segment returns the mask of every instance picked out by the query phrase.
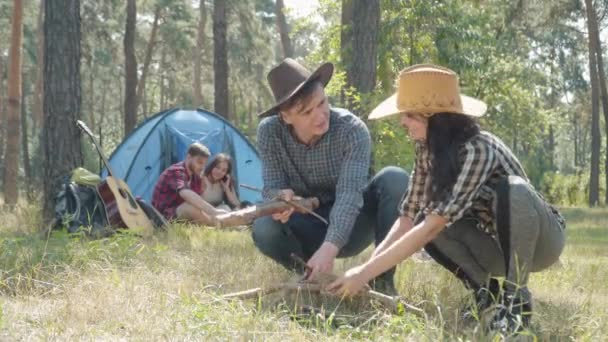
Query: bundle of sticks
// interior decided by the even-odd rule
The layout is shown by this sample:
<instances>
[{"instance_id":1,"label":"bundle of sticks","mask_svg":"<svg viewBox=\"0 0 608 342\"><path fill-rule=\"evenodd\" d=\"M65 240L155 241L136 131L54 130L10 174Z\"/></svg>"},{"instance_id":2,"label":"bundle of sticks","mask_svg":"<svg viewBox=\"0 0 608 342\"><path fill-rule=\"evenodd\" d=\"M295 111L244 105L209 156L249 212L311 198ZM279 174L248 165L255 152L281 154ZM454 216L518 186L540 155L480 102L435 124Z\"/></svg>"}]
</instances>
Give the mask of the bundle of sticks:
<instances>
[{"instance_id":1,"label":"bundle of sticks","mask_svg":"<svg viewBox=\"0 0 608 342\"><path fill-rule=\"evenodd\" d=\"M325 290L328 285L337 279L336 275L329 273L318 273L314 279L310 280L303 279L261 287L246 290L223 295L222 298L227 299L252 299L265 296L274 293L281 292L283 296L290 292L310 292L333 295ZM397 313L400 305L406 311L419 314L424 314L423 310L413 305L407 303L397 296L394 297L375 291L367 287L354 298L362 300L369 300L376 301L391 312ZM306 269L309 267L299 258L292 254L292 259Z\"/></svg>"}]
</instances>

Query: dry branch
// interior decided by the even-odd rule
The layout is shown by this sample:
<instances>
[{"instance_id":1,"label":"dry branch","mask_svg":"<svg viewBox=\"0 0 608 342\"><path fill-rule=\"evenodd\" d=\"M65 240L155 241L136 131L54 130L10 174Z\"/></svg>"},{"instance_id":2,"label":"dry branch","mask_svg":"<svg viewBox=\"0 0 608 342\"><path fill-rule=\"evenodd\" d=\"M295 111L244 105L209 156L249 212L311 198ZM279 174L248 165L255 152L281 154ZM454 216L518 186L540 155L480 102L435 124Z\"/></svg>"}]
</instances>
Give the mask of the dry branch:
<instances>
[{"instance_id":1,"label":"dry branch","mask_svg":"<svg viewBox=\"0 0 608 342\"><path fill-rule=\"evenodd\" d=\"M291 202L297 203L296 207L289 203L279 200L272 201L256 205L219 215L216 218L218 228L224 228L250 224L257 218L282 212L294 206L296 212L307 213L297 207L300 206L311 211L319 207L319 202L317 198L311 198L295 199Z\"/></svg>"},{"instance_id":2,"label":"dry branch","mask_svg":"<svg viewBox=\"0 0 608 342\"><path fill-rule=\"evenodd\" d=\"M225 299L250 299L264 296L281 291L285 293L306 291L329 295L334 295L330 292L325 291L325 287L338 277L332 274L320 273L314 280L308 281L304 280L296 282L292 282L273 284L266 287L260 287L238 292L231 293L221 296ZM408 311L418 313L423 313L422 309L406 303L398 297L390 296L368 288L356 295L353 299L368 300L373 300L379 302L387 309L394 313L398 311L399 304L403 305L403 308Z\"/></svg>"}]
</instances>

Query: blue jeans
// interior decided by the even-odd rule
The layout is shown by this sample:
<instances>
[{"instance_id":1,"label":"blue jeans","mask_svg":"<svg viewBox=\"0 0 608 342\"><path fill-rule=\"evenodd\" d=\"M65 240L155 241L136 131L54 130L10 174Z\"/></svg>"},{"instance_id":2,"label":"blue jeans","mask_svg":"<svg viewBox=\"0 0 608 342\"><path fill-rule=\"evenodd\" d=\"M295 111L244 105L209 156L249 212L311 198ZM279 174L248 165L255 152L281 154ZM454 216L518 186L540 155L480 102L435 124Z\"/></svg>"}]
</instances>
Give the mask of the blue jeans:
<instances>
[{"instance_id":1,"label":"blue jeans","mask_svg":"<svg viewBox=\"0 0 608 342\"><path fill-rule=\"evenodd\" d=\"M383 169L371 179L363 193L364 203L357 218L348 241L339 252L338 257L349 257L359 254L375 239L376 246L383 240L398 217L398 206L408 186L409 177L403 169L391 166ZM259 218L254 221L252 236L254 243L260 251L288 269L302 273L303 271L290 257L292 253L307 261L323 243L328 227L318 219L311 215L294 213L286 224L274 220L269 216ZM332 204L321 205L315 212L328 220ZM386 273L392 278L394 269Z\"/></svg>"}]
</instances>

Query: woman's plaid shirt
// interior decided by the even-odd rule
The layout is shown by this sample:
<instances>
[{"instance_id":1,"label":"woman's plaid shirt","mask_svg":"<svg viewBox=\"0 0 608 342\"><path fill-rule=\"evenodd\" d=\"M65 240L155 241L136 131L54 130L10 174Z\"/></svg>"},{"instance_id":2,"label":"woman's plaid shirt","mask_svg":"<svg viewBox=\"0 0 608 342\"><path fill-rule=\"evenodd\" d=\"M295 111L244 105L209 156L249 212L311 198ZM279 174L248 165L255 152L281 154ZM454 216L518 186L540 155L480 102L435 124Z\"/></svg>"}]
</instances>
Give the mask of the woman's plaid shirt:
<instances>
[{"instance_id":1,"label":"woman's plaid shirt","mask_svg":"<svg viewBox=\"0 0 608 342\"><path fill-rule=\"evenodd\" d=\"M510 175L516 175L529 182L524 169L512 152L500 139L488 132L482 131L460 147L459 154L459 159L462 168L447 199L439 202L430 201L430 187L431 181L429 157L429 152L425 143L417 143L414 169L408 189L400 206L401 215L410 217L412 221L421 210L425 215L434 214L444 217L448 220L447 227L464 216L473 217L479 219L479 228L491 234L495 234L493 204L495 194L493 189L499 181ZM554 206L549 206L561 225L565 227L565 220Z\"/></svg>"},{"instance_id":2,"label":"woman's plaid shirt","mask_svg":"<svg viewBox=\"0 0 608 342\"><path fill-rule=\"evenodd\" d=\"M276 115L266 118L260 122L257 133L258 147L263 165L263 176L264 184L263 197L268 200L276 196L278 189L292 189L297 195L307 197L316 196L322 204L333 204L329 218L329 226L324 240L330 242L341 248L347 243L356 219L363 205L363 192L368 182L371 153L371 138L366 126L358 117L343 109L331 108L329 130L318 142L311 146L307 146L296 141L290 131L289 126L281 121Z\"/></svg>"}]
</instances>

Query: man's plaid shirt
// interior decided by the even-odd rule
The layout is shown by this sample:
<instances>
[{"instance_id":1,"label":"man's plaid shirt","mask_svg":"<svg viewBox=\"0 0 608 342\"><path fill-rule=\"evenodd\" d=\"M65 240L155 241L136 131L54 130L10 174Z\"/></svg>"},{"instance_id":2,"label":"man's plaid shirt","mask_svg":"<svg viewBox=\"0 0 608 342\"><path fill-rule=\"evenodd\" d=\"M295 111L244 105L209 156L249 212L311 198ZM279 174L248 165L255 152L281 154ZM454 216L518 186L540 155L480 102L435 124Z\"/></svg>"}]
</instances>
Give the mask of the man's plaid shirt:
<instances>
[{"instance_id":1,"label":"man's plaid shirt","mask_svg":"<svg viewBox=\"0 0 608 342\"><path fill-rule=\"evenodd\" d=\"M177 207L182 204L184 200L179 193L183 189L189 189L198 194L202 194L203 188L202 179L197 175L189 175L185 161L180 161L163 171L158 180L153 191L152 202L153 206L168 219L174 219Z\"/></svg>"},{"instance_id":2,"label":"man's plaid shirt","mask_svg":"<svg viewBox=\"0 0 608 342\"><path fill-rule=\"evenodd\" d=\"M495 194L493 189L500 180L511 175L516 175L529 182L523 168L511 151L500 139L488 132L482 131L460 147L458 159L463 167L447 199L440 202L432 202L429 195L431 181L429 157L429 152L425 143L417 142L416 147L416 156L413 174L400 208L401 215L409 217L413 220L420 210L425 214L435 214L448 219L447 227L464 216L473 217L479 219L479 228L495 236L493 205ZM556 208L547 204L561 225L565 227L565 221Z\"/></svg>"},{"instance_id":3,"label":"man's plaid shirt","mask_svg":"<svg viewBox=\"0 0 608 342\"><path fill-rule=\"evenodd\" d=\"M290 131L290 126L281 121L277 115L266 118L259 124L257 133L258 147L263 165L263 176L264 184L263 197L268 200L276 196L278 189L292 189L297 195L306 197L317 196L322 204L333 204L330 214L328 228L325 241L330 242L341 248L347 243L356 219L363 204L363 192L368 182L371 153L371 138L366 125L356 116L344 109L331 108L329 130L318 142L311 146L307 146L297 141Z\"/></svg>"}]
</instances>

